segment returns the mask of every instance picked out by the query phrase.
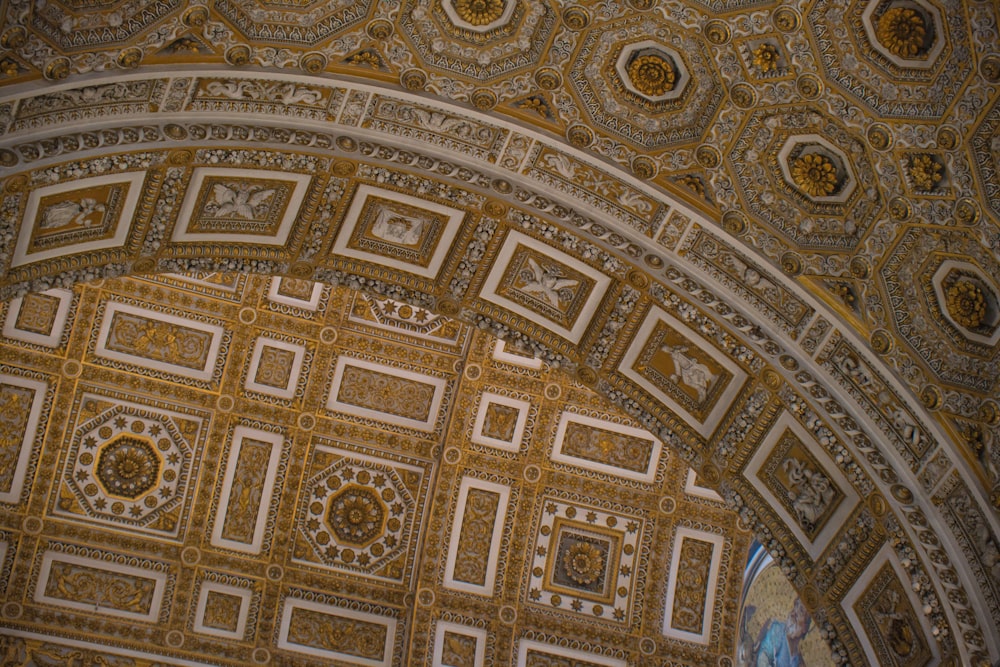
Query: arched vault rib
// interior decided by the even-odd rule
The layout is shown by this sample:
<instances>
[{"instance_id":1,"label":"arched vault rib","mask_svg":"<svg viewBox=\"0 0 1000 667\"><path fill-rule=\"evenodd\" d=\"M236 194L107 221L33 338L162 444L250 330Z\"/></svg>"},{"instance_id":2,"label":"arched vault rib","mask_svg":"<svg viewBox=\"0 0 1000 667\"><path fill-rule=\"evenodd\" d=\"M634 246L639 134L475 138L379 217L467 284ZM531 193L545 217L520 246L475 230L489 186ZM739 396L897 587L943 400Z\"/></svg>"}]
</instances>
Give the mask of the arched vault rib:
<instances>
[{"instance_id":1,"label":"arched vault rib","mask_svg":"<svg viewBox=\"0 0 1000 667\"><path fill-rule=\"evenodd\" d=\"M330 78L192 70L93 79L48 89L37 95L12 93L3 157L10 168L4 183L4 292L10 294L109 275L217 267L286 274L345 284L433 308L519 341L616 401L698 467L705 480L721 489L776 554L845 657L861 663L871 641L858 626L852 605L879 568L891 561L910 580L934 582L914 604L923 629L940 637L939 651L965 662L996 655L997 593L979 588L956 535L933 536L949 524L932 495L944 486L942 471L928 490L921 487L926 462L940 452L955 486L986 508L988 502L933 418L842 320L702 214L635 177L532 131L435 100ZM798 493L800 481L773 472L793 458L837 488L840 499L781 505L779 493ZM981 525L996 535L996 515L986 510Z\"/></svg>"}]
</instances>

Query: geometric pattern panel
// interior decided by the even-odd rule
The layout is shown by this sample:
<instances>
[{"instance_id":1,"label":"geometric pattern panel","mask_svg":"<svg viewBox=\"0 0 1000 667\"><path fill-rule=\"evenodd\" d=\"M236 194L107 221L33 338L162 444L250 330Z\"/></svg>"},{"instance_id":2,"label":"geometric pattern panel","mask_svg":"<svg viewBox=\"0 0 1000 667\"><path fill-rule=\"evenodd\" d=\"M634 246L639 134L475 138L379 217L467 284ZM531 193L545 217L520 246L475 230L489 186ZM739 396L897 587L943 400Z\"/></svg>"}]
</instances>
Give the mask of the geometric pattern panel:
<instances>
[{"instance_id":1,"label":"geometric pattern panel","mask_svg":"<svg viewBox=\"0 0 1000 667\"><path fill-rule=\"evenodd\" d=\"M460 624L444 621L437 621L434 639L434 649L431 667L463 667L467 665L476 666L483 665L488 632L484 629L468 627Z\"/></svg>"},{"instance_id":2,"label":"geometric pattern panel","mask_svg":"<svg viewBox=\"0 0 1000 667\"><path fill-rule=\"evenodd\" d=\"M276 488L277 469L285 440L281 434L239 425L233 431L211 536L211 544L218 547L248 553L257 553L261 551L264 539L265 525L273 494L281 489Z\"/></svg>"},{"instance_id":3,"label":"geometric pattern panel","mask_svg":"<svg viewBox=\"0 0 1000 667\"><path fill-rule=\"evenodd\" d=\"M670 573L667 590L663 632L666 636L702 644L709 644L719 573L725 540L723 536L680 526L674 535Z\"/></svg>"},{"instance_id":4,"label":"geometric pattern panel","mask_svg":"<svg viewBox=\"0 0 1000 667\"><path fill-rule=\"evenodd\" d=\"M319 310L324 289L324 284L310 281L284 277L271 278L267 297L269 301L294 308L314 312Z\"/></svg>"},{"instance_id":5,"label":"geometric pattern panel","mask_svg":"<svg viewBox=\"0 0 1000 667\"><path fill-rule=\"evenodd\" d=\"M22 297L14 298L9 304L2 334L7 338L49 348L59 348L68 320L74 297L71 291L63 289L54 289L43 292L31 292Z\"/></svg>"},{"instance_id":6,"label":"geometric pattern panel","mask_svg":"<svg viewBox=\"0 0 1000 667\"><path fill-rule=\"evenodd\" d=\"M141 194L146 172L140 171L68 181L38 188L30 193L26 207L20 232L10 265L15 267L72 253L79 253L120 247L126 242Z\"/></svg>"},{"instance_id":7,"label":"geometric pattern panel","mask_svg":"<svg viewBox=\"0 0 1000 667\"><path fill-rule=\"evenodd\" d=\"M342 412L348 415L375 419L391 424L424 432L431 432L435 430L447 386L445 379L355 358L341 356L336 359L331 390L326 406L328 410Z\"/></svg>"},{"instance_id":8,"label":"geometric pattern panel","mask_svg":"<svg viewBox=\"0 0 1000 667\"><path fill-rule=\"evenodd\" d=\"M635 382L659 402L671 409L702 437L710 437L732 405L748 375L726 356L721 354L688 327L658 308L652 308L645 318L619 366L619 372Z\"/></svg>"},{"instance_id":9,"label":"geometric pattern panel","mask_svg":"<svg viewBox=\"0 0 1000 667\"><path fill-rule=\"evenodd\" d=\"M444 587L492 597L501 553L501 543L503 536L503 523L506 516L511 490L509 486L479 480L465 476L461 481L450 538L444 576Z\"/></svg>"},{"instance_id":10,"label":"geometric pattern panel","mask_svg":"<svg viewBox=\"0 0 1000 667\"><path fill-rule=\"evenodd\" d=\"M486 391L481 394L472 432L471 441L477 444L512 452L520 452L531 408L530 402Z\"/></svg>"},{"instance_id":11,"label":"geometric pattern panel","mask_svg":"<svg viewBox=\"0 0 1000 667\"><path fill-rule=\"evenodd\" d=\"M388 667L393 664L394 645L396 638L397 619L387 616L319 602L288 597L284 602L278 634L277 647L321 659L368 667Z\"/></svg>"},{"instance_id":12,"label":"geometric pattern panel","mask_svg":"<svg viewBox=\"0 0 1000 667\"><path fill-rule=\"evenodd\" d=\"M611 281L610 277L547 244L519 232L511 231L507 236L499 252L497 260L481 289L481 298L534 322L540 323L554 333L573 343L579 342L604 298Z\"/></svg>"},{"instance_id":13,"label":"geometric pattern panel","mask_svg":"<svg viewBox=\"0 0 1000 667\"><path fill-rule=\"evenodd\" d=\"M217 372L216 368L226 335L221 323L203 322L109 300L105 305L103 319L98 330L94 352L96 356L112 361L133 364L156 371L201 381L212 380Z\"/></svg>"},{"instance_id":14,"label":"geometric pattern panel","mask_svg":"<svg viewBox=\"0 0 1000 667\"><path fill-rule=\"evenodd\" d=\"M533 548L527 598L528 602L582 617L599 620L623 627L631 627L639 622L636 595L639 586L634 575L644 567L641 551L648 538L645 518L566 502L553 497L545 497L539 502L540 520Z\"/></svg>"},{"instance_id":15,"label":"geometric pattern panel","mask_svg":"<svg viewBox=\"0 0 1000 667\"><path fill-rule=\"evenodd\" d=\"M295 398L300 380L304 380L303 374L307 359L311 360L311 356L304 345L261 335L255 341L244 385L248 392L257 392L280 399L289 400Z\"/></svg>"},{"instance_id":16,"label":"geometric pattern panel","mask_svg":"<svg viewBox=\"0 0 1000 667\"><path fill-rule=\"evenodd\" d=\"M429 463L397 456L392 459L373 456L317 442L314 446L300 497L294 555L294 560L306 565L339 571L353 577L364 576L405 584L411 576L415 563L418 530L426 504L424 499L429 483Z\"/></svg>"},{"instance_id":17,"label":"geometric pattern panel","mask_svg":"<svg viewBox=\"0 0 1000 667\"><path fill-rule=\"evenodd\" d=\"M628 667L627 661L570 648L564 648L559 646L522 638L518 642L518 649L516 667Z\"/></svg>"},{"instance_id":18,"label":"geometric pattern panel","mask_svg":"<svg viewBox=\"0 0 1000 667\"><path fill-rule=\"evenodd\" d=\"M63 466L57 494L53 497L51 510L54 515L122 530L178 539L189 517L189 508L208 422L204 414L169 409L166 405L130 402L116 395L106 395L95 391L79 391L74 406L77 418L64 443Z\"/></svg>"},{"instance_id":19,"label":"geometric pattern panel","mask_svg":"<svg viewBox=\"0 0 1000 667\"><path fill-rule=\"evenodd\" d=\"M663 444L647 431L610 421L564 411L559 420L552 455L552 461L569 464L586 469L648 483L654 480Z\"/></svg>"},{"instance_id":20,"label":"geometric pattern panel","mask_svg":"<svg viewBox=\"0 0 1000 667\"><path fill-rule=\"evenodd\" d=\"M302 205L312 176L281 171L201 167L194 170L172 239L176 242L210 242L249 243L282 246L287 242Z\"/></svg>"},{"instance_id":21,"label":"geometric pattern panel","mask_svg":"<svg viewBox=\"0 0 1000 667\"><path fill-rule=\"evenodd\" d=\"M44 381L0 373L0 503L19 504L25 485L29 479L28 470L40 441L38 433L48 388Z\"/></svg>"},{"instance_id":22,"label":"geometric pattern panel","mask_svg":"<svg viewBox=\"0 0 1000 667\"><path fill-rule=\"evenodd\" d=\"M388 266L398 270L431 279L436 278L442 268L465 217L465 211L395 191L368 185L362 185L357 188L331 252L336 255Z\"/></svg>"},{"instance_id":23,"label":"geometric pattern panel","mask_svg":"<svg viewBox=\"0 0 1000 667\"><path fill-rule=\"evenodd\" d=\"M743 475L764 497L771 507L790 528L812 558L817 559L845 523L859 502L859 496L840 470L816 444L814 437L806 431L790 413L783 411L747 465Z\"/></svg>"},{"instance_id":24,"label":"geometric pattern panel","mask_svg":"<svg viewBox=\"0 0 1000 667\"><path fill-rule=\"evenodd\" d=\"M147 622L156 622L160 615L166 589L172 578L167 570L162 568L152 569L57 551L49 550L42 555L36 580L34 600L39 603L45 603L73 610L107 615ZM120 561L131 560L119 557Z\"/></svg>"},{"instance_id":25,"label":"geometric pattern panel","mask_svg":"<svg viewBox=\"0 0 1000 667\"><path fill-rule=\"evenodd\" d=\"M242 640L246 633L251 604L254 597L254 591L249 588L215 580L224 575L213 575L213 579L203 578L198 588L196 608L193 617L193 632L229 639Z\"/></svg>"}]
</instances>

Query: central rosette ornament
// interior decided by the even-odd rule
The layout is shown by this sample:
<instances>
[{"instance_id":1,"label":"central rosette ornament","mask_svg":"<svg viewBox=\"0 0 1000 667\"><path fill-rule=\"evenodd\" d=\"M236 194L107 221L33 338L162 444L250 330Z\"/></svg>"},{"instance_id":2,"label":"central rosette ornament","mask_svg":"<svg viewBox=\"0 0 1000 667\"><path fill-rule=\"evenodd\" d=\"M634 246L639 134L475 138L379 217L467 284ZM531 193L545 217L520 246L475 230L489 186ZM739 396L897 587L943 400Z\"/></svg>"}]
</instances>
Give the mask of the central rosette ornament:
<instances>
[{"instance_id":1,"label":"central rosette ornament","mask_svg":"<svg viewBox=\"0 0 1000 667\"><path fill-rule=\"evenodd\" d=\"M796 185L809 196L816 197L823 197L833 195L838 188L839 182L836 167L830 159L820 154L813 153L804 155L796 159L791 166L791 173Z\"/></svg>"},{"instance_id":2,"label":"central rosette ornament","mask_svg":"<svg viewBox=\"0 0 1000 667\"><path fill-rule=\"evenodd\" d=\"M563 563L569 576L579 584L586 586L592 584L604 573L605 565L605 556L603 552L592 544L585 542L576 542L563 554Z\"/></svg>"},{"instance_id":3,"label":"central rosette ornament","mask_svg":"<svg viewBox=\"0 0 1000 667\"><path fill-rule=\"evenodd\" d=\"M366 545L381 535L386 516L386 509L384 503L372 489L350 484L331 499L328 514L328 523L340 542L361 546Z\"/></svg>"},{"instance_id":4,"label":"central rosette ornament","mask_svg":"<svg viewBox=\"0 0 1000 667\"><path fill-rule=\"evenodd\" d=\"M456 12L461 19L474 26L484 26L500 19L505 9L505 0L457 0L454 6Z\"/></svg>"},{"instance_id":5,"label":"central rosette ornament","mask_svg":"<svg viewBox=\"0 0 1000 667\"><path fill-rule=\"evenodd\" d=\"M632 85L643 94L653 98L661 96L673 90L675 84L676 76L672 63L665 57L656 53L637 54L628 64L627 72Z\"/></svg>"}]
</instances>

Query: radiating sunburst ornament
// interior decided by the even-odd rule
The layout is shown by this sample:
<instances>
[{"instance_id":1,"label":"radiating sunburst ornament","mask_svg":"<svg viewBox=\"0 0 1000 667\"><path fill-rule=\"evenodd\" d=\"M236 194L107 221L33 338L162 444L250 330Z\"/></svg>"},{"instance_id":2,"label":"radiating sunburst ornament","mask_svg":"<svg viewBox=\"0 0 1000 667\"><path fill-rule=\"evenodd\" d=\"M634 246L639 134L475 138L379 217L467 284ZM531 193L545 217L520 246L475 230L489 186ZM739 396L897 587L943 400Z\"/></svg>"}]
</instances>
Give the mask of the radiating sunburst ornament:
<instances>
[{"instance_id":1,"label":"radiating sunburst ornament","mask_svg":"<svg viewBox=\"0 0 1000 667\"><path fill-rule=\"evenodd\" d=\"M892 7L884 13L878 21L876 27L876 36L880 43L894 55L905 58L911 58L919 54L923 48L927 32L927 26L922 15L911 8L905 7Z\"/></svg>"},{"instance_id":2,"label":"radiating sunburst ornament","mask_svg":"<svg viewBox=\"0 0 1000 667\"><path fill-rule=\"evenodd\" d=\"M778 65L779 52L773 44L763 43L753 51L753 64L762 74L766 74L777 69Z\"/></svg>"},{"instance_id":3,"label":"radiating sunburst ornament","mask_svg":"<svg viewBox=\"0 0 1000 667\"><path fill-rule=\"evenodd\" d=\"M636 57L628 64L627 71L628 76L633 86L644 95L651 97L656 97L666 94L673 89L676 77L673 65L667 58L655 53L651 54L647 53Z\"/></svg>"},{"instance_id":4,"label":"radiating sunburst ornament","mask_svg":"<svg viewBox=\"0 0 1000 667\"><path fill-rule=\"evenodd\" d=\"M454 6L457 14L465 22L477 27L487 25L502 17L505 7L505 0L457 0Z\"/></svg>"},{"instance_id":5,"label":"radiating sunburst ornament","mask_svg":"<svg viewBox=\"0 0 1000 667\"><path fill-rule=\"evenodd\" d=\"M927 191L932 190L942 179L942 166L934 160L931 155L923 154L911 156L909 167L909 175L916 188L920 190Z\"/></svg>"},{"instance_id":6,"label":"radiating sunburst ornament","mask_svg":"<svg viewBox=\"0 0 1000 667\"><path fill-rule=\"evenodd\" d=\"M830 196L836 191L838 184L838 179L835 165L830 159L823 155L815 153L810 153L797 158L791 165L791 175L796 185L809 196L816 197Z\"/></svg>"},{"instance_id":7,"label":"radiating sunburst ornament","mask_svg":"<svg viewBox=\"0 0 1000 667\"><path fill-rule=\"evenodd\" d=\"M987 305L985 296L979 286L968 280L959 280L948 288L946 292L946 308L953 319L961 326L972 329L981 326L986 316Z\"/></svg>"},{"instance_id":8,"label":"radiating sunburst ornament","mask_svg":"<svg viewBox=\"0 0 1000 667\"><path fill-rule=\"evenodd\" d=\"M592 544L585 542L576 542L566 551L563 557L563 563L569 576L579 584L584 585L592 584L603 574L605 567L605 558L603 553Z\"/></svg>"}]
</instances>

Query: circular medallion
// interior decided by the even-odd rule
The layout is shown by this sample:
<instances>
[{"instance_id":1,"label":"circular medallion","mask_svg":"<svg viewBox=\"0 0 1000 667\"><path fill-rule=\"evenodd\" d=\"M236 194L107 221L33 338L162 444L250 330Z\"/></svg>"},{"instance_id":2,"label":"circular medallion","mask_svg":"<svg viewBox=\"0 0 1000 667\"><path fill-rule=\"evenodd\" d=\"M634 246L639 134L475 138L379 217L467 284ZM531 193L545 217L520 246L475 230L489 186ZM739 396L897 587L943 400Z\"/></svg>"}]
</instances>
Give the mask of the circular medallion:
<instances>
[{"instance_id":1,"label":"circular medallion","mask_svg":"<svg viewBox=\"0 0 1000 667\"><path fill-rule=\"evenodd\" d=\"M385 505L379 496L371 489L353 484L344 487L330 498L326 521L341 543L365 547L381 535L387 513Z\"/></svg>"},{"instance_id":2,"label":"circular medallion","mask_svg":"<svg viewBox=\"0 0 1000 667\"><path fill-rule=\"evenodd\" d=\"M148 492L157 484L162 462L161 458L148 439L122 435L102 447L98 453L95 475L102 484L109 495L135 500Z\"/></svg>"}]
</instances>

